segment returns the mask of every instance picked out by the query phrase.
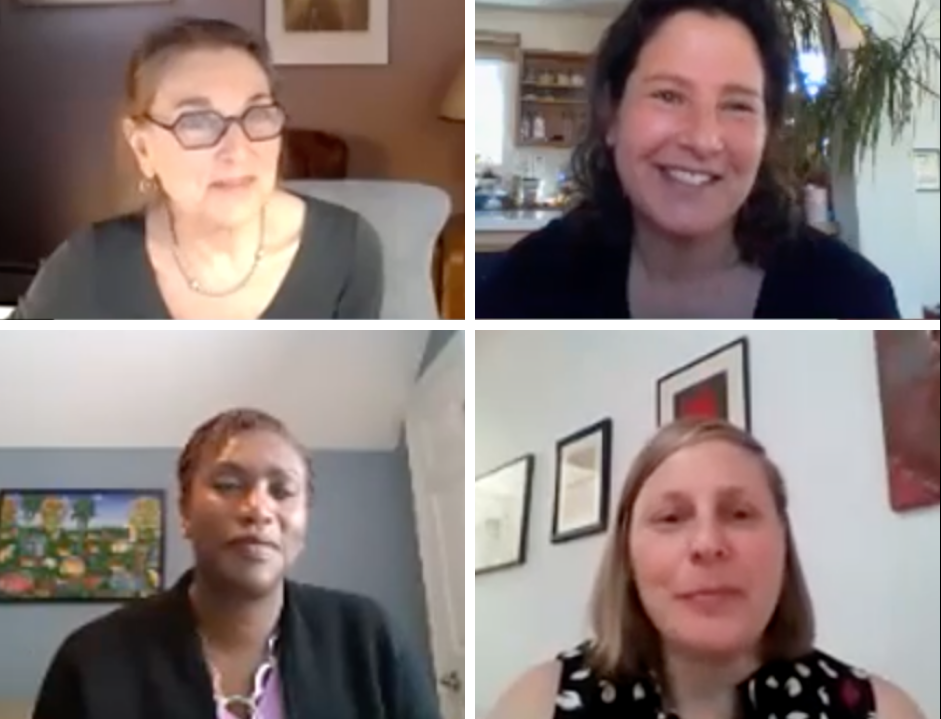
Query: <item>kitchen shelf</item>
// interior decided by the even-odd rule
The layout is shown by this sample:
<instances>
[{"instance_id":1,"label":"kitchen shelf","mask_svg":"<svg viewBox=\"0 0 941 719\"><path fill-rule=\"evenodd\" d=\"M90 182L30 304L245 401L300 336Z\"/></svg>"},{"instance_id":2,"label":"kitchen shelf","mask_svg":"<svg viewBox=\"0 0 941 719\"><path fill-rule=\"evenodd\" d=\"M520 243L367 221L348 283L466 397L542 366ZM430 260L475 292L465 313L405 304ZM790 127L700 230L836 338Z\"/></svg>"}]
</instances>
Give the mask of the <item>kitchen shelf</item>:
<instances>
[{"instance_id":1,"label":"kitchen shelf","mask_svg":"<svg viewBox=\"0 0 941 719\"><path fill-rule=\"evenodd\" d=\"M517 117L515 137L517 147L572 148L582 135L589 118L589 110L586 96L590 56L585 54L532 50L524 50L521 55L520 78L518 90ZM542 97L533 97L535 89Z\"/></svg>"}]
</instances>

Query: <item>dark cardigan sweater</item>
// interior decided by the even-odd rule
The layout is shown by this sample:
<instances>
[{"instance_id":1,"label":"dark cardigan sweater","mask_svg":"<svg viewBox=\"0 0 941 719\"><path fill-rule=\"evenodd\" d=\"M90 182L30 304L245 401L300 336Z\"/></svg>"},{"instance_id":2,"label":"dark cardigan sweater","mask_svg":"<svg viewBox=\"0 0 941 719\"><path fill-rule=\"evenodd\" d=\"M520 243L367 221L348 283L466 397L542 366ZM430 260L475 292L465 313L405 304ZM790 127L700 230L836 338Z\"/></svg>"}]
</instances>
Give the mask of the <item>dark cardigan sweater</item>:
<instances>
[{"instance_id":1,"label":"dark cardigan sweater","mask_svg":"<svg viewBox=\"0 0 941 719\"><path fill-rule=\"evenodd\" d=\"M210 719L216 716L210 677L203 660L187 590L193 576L190 571L168 592L128 606L79 629L66 640L54 658L43 683L32 719ZM381 610L370 599L288 582L280 627L278 658L287 719L441 719L431 679L392 631Z\"/></svg>"},{"instance_id":2,"label":"dark cardigan sweater","mask_svg":"<svg viewBox=\"0 0 941 719\"><path fill-rule=\"evenodd\" d=\"M628 301L628 273L631 255L630 244L612 223L601 223L577 210L519 241L507 254L495 271L477 290L474 316L481 319L628 319L632 317ZM754 318L779 319L899 319L895 292L887 276L856 251L840 241L806 226L796 237L780 244L767 264Z\"/></svg>"}]
</instances>

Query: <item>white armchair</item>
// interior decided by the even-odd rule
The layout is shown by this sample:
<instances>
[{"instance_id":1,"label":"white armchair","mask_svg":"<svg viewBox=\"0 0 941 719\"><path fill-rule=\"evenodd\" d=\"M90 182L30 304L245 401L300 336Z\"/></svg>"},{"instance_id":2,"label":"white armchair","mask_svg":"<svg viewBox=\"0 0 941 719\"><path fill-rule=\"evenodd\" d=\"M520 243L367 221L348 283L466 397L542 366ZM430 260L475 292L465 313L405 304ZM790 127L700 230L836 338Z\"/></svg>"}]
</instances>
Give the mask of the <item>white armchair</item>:
<instances>
[{"instance_id":1,"label":"white armchair","mask_svg":"<svg viewBox=\"0 0 941 719\"><path fill-rule=\"evenodd\" d=\"M433 319L439 317L432 277L432 263L436 242L449 216L451 205L449 196L439 188L413 183L385 181L337 180L293 180L284 183L289 190L347 207L364 216L375 228L381 239L383 255L385 292L381 313L381 318L412 319Z\"/></svg>"}]
</instances>

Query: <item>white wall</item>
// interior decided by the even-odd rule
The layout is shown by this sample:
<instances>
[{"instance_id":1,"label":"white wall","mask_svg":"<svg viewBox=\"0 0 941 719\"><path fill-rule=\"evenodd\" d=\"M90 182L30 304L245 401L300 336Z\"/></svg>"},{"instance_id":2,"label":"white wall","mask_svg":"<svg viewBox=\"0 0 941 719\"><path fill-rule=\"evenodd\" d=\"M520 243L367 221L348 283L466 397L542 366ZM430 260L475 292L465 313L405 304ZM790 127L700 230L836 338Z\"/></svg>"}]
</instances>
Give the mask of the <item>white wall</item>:
<instances>
[{"instance_id":1,"label":"white wall","mask_svg":"<svg viewBox=\"0 0 941 719\"><path fill-rule=\"evenodd\" d=\"M753 429L784 469L792 496L794 529L818 613L820 648L900 683L918 699L930 719L941 719L939 611L941 604L941 521L937 508L898 517L888 507L884 450L871 331L751 331ZM476 367L476 473L480 473L528 451L536 454L528 562L522 567L479 577L475 583L477 714L490 707L500 691L517 673L586 637L586 601L602 545L601 536L555 546L549 545L554 441L607 415L614 421L613 472L616 496L633 455L655 429L655 384L658 377L743 334L719 331L524 332L478 332Z\"/></svg>"},{"instance_id":2,"label":"white wall","mask_svg":"<svg viewBox=\"0 0 941 719\"><path fill-rule=\"evenodd\" d=\"M393 450L400 442L405 411L429 336L427 331L341 331L201 330L180 328L167 330L58 330L54 331L4 330L0 335L0 447L178 447L197 425L219 411L238 405L256 406L275 414L289 425L301 441L316 449Z\"/></svg>"},{"instance_id":3,"label":"white wall","mask_svg":"<svg viewBox=\"0 0 941 719\"><path fill-rule=\"evenodd\" d=\"M856 197L859 236L858 248L890 276L895 287L903 317L921 317L922 306L936 304L941 298L941 248L938 238L941 225L941 193L915 193L911 151L915 148L938 149L941 135L941 105L927 103L921 109L916 126L895 144L887 131L874 156L865 160L857 176ZM872 7L872 19L879 33L889 36L898 31L899 25L911 16L915 0L874 0L865 4ZM931 85L937 92L941 87L937 65ZM937 18L930 26L932 36L941 37ZM924 12L927 4L922 0L921 5Z\"/></svg>"}]
</instances>

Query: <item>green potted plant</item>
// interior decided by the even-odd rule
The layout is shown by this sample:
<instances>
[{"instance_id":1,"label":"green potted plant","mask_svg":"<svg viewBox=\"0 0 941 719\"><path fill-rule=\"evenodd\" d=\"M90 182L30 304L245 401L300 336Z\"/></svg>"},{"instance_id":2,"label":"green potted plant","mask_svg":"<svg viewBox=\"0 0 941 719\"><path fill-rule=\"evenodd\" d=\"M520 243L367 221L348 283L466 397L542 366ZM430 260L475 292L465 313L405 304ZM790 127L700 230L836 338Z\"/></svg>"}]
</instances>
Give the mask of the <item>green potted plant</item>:
<instances>
[{"instance_id":1,"label":"green potted plant","mask_svg":"<svg viewBox=\"0 0 941 719\"><path fill-rule=\"evenodd\" d=\"M941 53L932 35L930 23L938 12L920 0L916 0L910 16L894 33L880 33L864 23L853 29L859 36L851 48L841 47L833 20L831 0L778 0L784 17L792 30L796 82L790 97L782 150L785 167L796 190L829 177L831 170L848 171L873 153L887 131L896 142L912 127L924 103L939 101L938 70ZM809 50L823 51L828 59L826 81L817 93L810 93L798 66L801 53ZM843 0L839 11L849 13L859 4L854 0Z\"/></svg>"}]
</instances>

